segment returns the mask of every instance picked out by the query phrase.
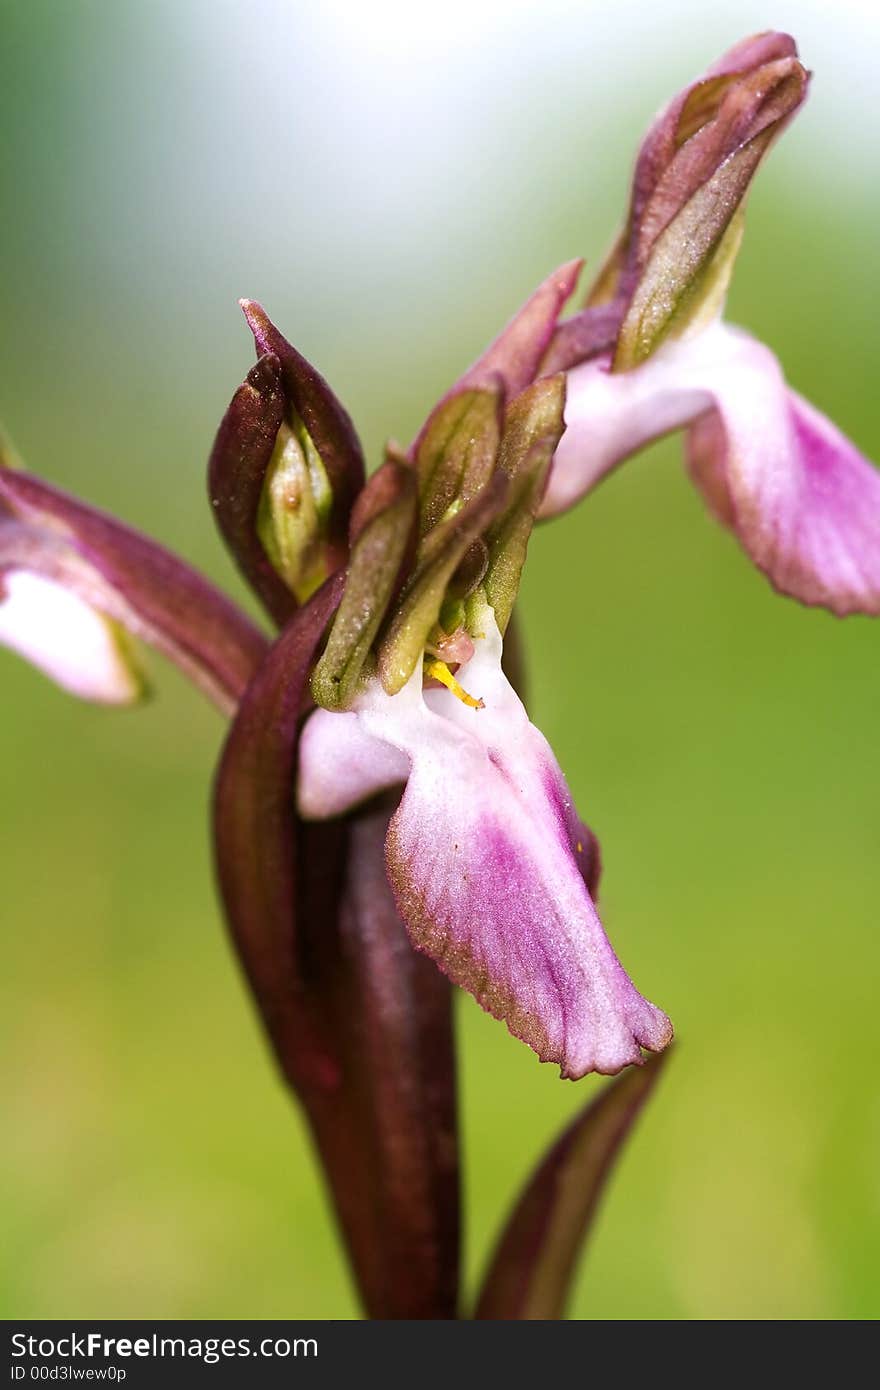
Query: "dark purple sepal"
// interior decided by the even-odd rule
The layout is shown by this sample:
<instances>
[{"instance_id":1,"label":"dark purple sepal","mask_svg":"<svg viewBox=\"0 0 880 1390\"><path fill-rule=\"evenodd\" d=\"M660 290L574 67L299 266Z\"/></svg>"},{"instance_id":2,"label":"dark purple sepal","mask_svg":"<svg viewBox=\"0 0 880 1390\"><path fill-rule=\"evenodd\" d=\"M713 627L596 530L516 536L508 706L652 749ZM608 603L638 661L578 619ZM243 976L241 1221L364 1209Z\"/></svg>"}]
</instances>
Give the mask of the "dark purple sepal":
<instances>
[{"instance_id":1,"label":"dark purple sepal","mask_svg":"<svg viewBox=\"0 0 880 1390\"><path fill-rule=\"evenodd\" d=\"M307 989L335 1042L340 1067L338 1087L301 1090L368 1316L387 1319L451 1319L457 1316L460 1231L456 1085L451 986L430 960L413 950L395 906L385 873L384 842L395 796L389 805L375 805L340 823L300 825L300 854L305 880L300 906L308 953Z\"/></svg>"},{"instance_id":2,"label":"dark purple sepal","mask_svg":"<svg viewBox=\"0 0 880 1390\"><path fill-rule=\"evenodd\" d=\"M610 351L615 345L624 314L624 306L619 299L606 303L589 305L558 325L540 365L540 375L551 375Z\"/></svg>"},{"instance_id":3,"label":"dark purple sepal","mask_svg":"<svg viewBox=\"0 0 880 1390\"><path fill-rule=\"evenodd\" d=\"M351 418L323 377L281 334L257 302L244 299L240 303L255 341L258 358L270 353L279 359L286 399L302 421L320 457L332 490L333 502L328 534L330 543L344 546L351 508L364 483L365 467L363 451Z\"/></svg>"},{"instance_id":4,"label":"dark purple sepal","mask_svg":"<svg viewBox=\"0 0 880 1390\"><path fill-rule=\"evenodd\" d=\"M518 394L544 371L542 360L550 347L562 310L574 289L584 261L580 259L564 264L541 284L494 341L441 400L432 412L412 446L411 458L417 458L428 430L434 427L445 406L463 393L478 391L500 391L508 400Z\"/></svg>"},{"instance_id":5,"label":"dark purple sepal","mask_svg":"<svg viewBox=\"0 0 880 1390\"><path fill-rule=\"evenodd\" d=\"M368 1315L373 1318L454 1317L458 1274L458 1194L454 1064L448 985L430 962L415 957L396 912L385 875L383 849L389 811L373 807L348 819L308 825L295 818L293 790L301 709L313 660L343 592L344 574L334 575L285 627L246 694L222 755L215 791L215 839L218 876L231 933L282 1070L305 1107Z\"/></svg>"},{"instance_id":6,"label":"dark purple sepal","mask_svg":"<svg viewBox=\"0 0 880 1390\"><path fill-rule=\"evenodd\" d=\"M641 1067L629 1068L604 1088L557 1140L527 1183L510 1216L494 1252L473 1315L478 1320L555 1320L563 1317L580 1253L620 1149L660 1075L667 1053L649 1058Z\"/></svg>"},{"instance_id":7,"label":"dark purple sepal","mask_svg":"<svg viewBox=\"0 0 880 1390\"><path fill-rule=\"evenodd\" d=\"M218 526L236 565L278 625L282 627L298 606L293 594L273 566L257 533L257 519L265 480L286 406L279 357L268 353L259 359L235 394L219 428L208 464L209 496Z\"/></svg>"},{"instance_id":8,"label":"dark purple sepal","mask_svg":"<svg viewBox=\"0 0 880 1390\"><path fill-rule=\"evenodd\" d=\"M577 259L564 264L541 284L489 347L465 374L457 386L485 388L493 379L500 378L508 398L516 396L534 380L557 326L560 313L573 292L583 265L583 260Z\"/></svg>"},{"instance_id":9,"label":"dark purple sepal","mask_svg":"<svg viewBox=\"0 0 880 1390\"><path fill-rule=\"evenodd\" d=\"M279 1048L292 1010L302 992L295 935L296 868L293 799L299 721L309 675L321 638L340 601L345 575L341 572L325 583L312 600L296 613L271 648L243 697L220 758L215 788L214 821L217 874L230 928L271 1038ZM325 1073L335 1074L335 1063L317 1038L310 1039L304 1015L298 1026L297 1076L318 1078Z\"/></svg>"},{"instance_id":10,"label":"dark purple sepal","mask_svg":"<svg viewBox=\"0 0 880 1390\"><path fill-rule=\"evenodd\" d=\"M73 498L24 471L0 468L0 507L22 524L21 543L27 540L29 563L16 566L8 555L7 567L27 569L63 584L174 662L225 712L232 713L267 649L266 638L230 600L177 556L117 520Z\"/></svg>"}]
</instances>

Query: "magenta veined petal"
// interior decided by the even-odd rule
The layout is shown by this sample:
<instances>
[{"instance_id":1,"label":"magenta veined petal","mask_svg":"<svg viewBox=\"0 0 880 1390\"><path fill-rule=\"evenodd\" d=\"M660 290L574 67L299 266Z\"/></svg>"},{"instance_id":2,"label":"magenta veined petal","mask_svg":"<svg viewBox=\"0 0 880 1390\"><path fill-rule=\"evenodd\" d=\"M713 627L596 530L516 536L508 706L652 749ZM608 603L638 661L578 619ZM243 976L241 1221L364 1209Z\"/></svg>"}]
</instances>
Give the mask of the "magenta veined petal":
<instances>
[{"instance_id":1,"label":"magenta veined petal","mask_svg":"<svg viewBox=\"0 0 880 1390\"><path fill-rule=\"evenodd\" d=\"M689 469L715 515L734 531L746 551L778 590L807 604L824 606L838 615L880 612L880 474L828 419L787 387L779 363L770 350L743 332L717 322L693 337L668 343L643 365L625 373L611 373L606 357L570 371L565 432L557 450L542 510L547 517L571 507L619 463L649 442L674 429L687 428Z\"/></svg>"},{"instance_id":2,"label":"magenta veined petal","mask_svg":"<svg viewBox=\"0 0 880 1390\"><path fill-rule=\"evenodd\" d=\"M751 440L728 410L715 412L696 422L687 439L688 464L692 475L720 519L733 528L748 552L778 590L806 604L825 607L839 616L880 613L880 473L832 423L798 394L787 390L783 417L769 437L779 451L758 462L753 458Z\"/></svg>"},{"instance_id":3,"label":"magenta veined petal","mask_svg":"<svg viewBox=\"0 0 880 1390\"><path fill-rule=\"evenodd\" d=\"M667 1017L638 993L611 949L586 885L595 873L595 840L580 828L567 785L545 738L534 728L500 668L501 641L490 609L486 610L485 635L475 641L475 655L457 673L464 686L484 700L484 709L470 710L445 689L424 691L419 670L400 694L388 696L374 685L348 715L312 716L317 732L311 754L299 763L300 810L319 808L319 780L334 789L323 810L334 815L343 811L342 786L358 802L373 789L383 767L379 750L383 745L404 754L411 769L401 803L391 822L386 843L387 870L400 913L416 946L545 1060L558 1063L564 1076L575 1078L593 1071L613 1073L642 1060L642 1049L661 1050L673 1036ZM349 719L360 723L357 746L350 725L342 724L334 754L332 722ZM365 771L359 782L351 773L356 764Z\"/></svg>"}]
</instances>

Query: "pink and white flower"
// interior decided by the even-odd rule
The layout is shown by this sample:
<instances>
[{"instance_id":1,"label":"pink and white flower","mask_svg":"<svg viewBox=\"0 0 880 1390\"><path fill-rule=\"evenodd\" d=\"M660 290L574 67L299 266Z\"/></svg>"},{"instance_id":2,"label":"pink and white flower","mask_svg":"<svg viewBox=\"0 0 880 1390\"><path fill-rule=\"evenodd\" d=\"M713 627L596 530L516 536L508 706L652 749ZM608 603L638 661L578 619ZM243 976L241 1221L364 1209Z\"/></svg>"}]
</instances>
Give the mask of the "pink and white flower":
<instances>
[{"instance_id":1,"label":"pink and white flower","mask_svg":"<svg viewBox=\"0 0 880 1390\"><path fill-rule=\"evenodd\" d=\"M547 1061L558 1062L564 1076L575 1078L593 1071L612 1073L642 1060L642 1048L661 1051L673 1036L667 1016L640 995L621 966L605 934L593 901L598 868L597 841L577 816L571 794L548 742L532 723L501 669L502 642L491 608L486 608L472 658L458 670L458 681L481 698L477 709L444 688L425 688L420 666L400 693L389 695L373 680L347 713L316 710L307 721L300 740L298 806L301 816L317 819L340 815L390 785L405 781L403 796L389 827L385 851L387 872L399 911L414 944Z\"/></svg>"}]
</instances>

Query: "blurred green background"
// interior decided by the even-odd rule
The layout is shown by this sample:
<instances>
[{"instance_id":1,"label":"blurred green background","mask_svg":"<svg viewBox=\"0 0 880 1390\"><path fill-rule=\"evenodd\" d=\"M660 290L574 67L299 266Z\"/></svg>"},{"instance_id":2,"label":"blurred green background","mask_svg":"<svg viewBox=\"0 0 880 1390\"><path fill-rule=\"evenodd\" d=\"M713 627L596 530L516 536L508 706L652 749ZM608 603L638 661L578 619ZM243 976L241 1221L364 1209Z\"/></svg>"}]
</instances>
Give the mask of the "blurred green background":
<instances>
[{"instance_id":1,"label":"blurred green background","mask_svg":"<svg viewBox=\"0 0 880 1390\"><path fill-rule=\"evenodd\" d=\"M877 12L858 4L650 3L358 3L207 0L2 0L4 183L0 411L29 467L150 531L241 593L212 528L202 475L215 426L252 356L237 296L257 296L349 403L374 461L386 434L408 438L434 400L547 271L578 252L596 263L617 227L637 137L657 105L741 35L771 25L792 29L816 78L811 101L757 180L730 313L776 347L794 384L880 459L877 371ZM617 1174L577 1282L577 1318L865 1318L880 1312L880 1117L876 1049L880 635L867 620L838 621L776 598L689 488L674 438L620 471L584 507L535 535L523 592L534 717L549 736L605 852L604 917L635 981L675 1019L680 1049ZM224 937L211 880L205 803L222 723L172 672L153 663L158 697L143 711L108 714L77 704L0 651L0 840L3 924L0 1211L5 1249L0 1310L6 1318L358 1316L299 1120L276 1079ZM474 1281L510 1195L548 1139L595 1087L562 1083L465 998L460 999L469 1279Z\"/></svg>"}]
</instances>

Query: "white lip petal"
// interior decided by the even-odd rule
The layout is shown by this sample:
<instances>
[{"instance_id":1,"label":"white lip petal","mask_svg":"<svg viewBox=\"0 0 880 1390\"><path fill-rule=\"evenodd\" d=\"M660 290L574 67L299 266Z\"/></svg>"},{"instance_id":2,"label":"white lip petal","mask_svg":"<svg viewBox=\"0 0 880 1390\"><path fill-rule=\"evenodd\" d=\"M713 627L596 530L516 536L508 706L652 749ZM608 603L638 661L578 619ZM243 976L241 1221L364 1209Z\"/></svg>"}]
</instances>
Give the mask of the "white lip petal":
<instances>
[{"instance_id":1,"label":"white lip petal","mask_svg":"<svg viewBox=\"0 0 880 1390\"><path fill-rule=\"evenodd\" d=\"M0 642L28 660L68 692L87 700L108 704L130 704L142 694L142 683L127 655L124 637L114 624L64 587L40 576L24 571L12 571L0 577Z\"/></svg>"},{"instance_id":2,"label":"white lip petal","mask_svg":"<svg viewBox=\"0 0 880 1390\"><path fill-rule=\"evenodd\" d=\"M299 814L306 820L319 820L341 815L383 790L404 782L409 774L410 762L406 756L388 743L374 737L364 727L362 720L353 712L332 712L318 707L307 719L300 738L298 759L297 804Z\"/></svg>"}]
</instances>

